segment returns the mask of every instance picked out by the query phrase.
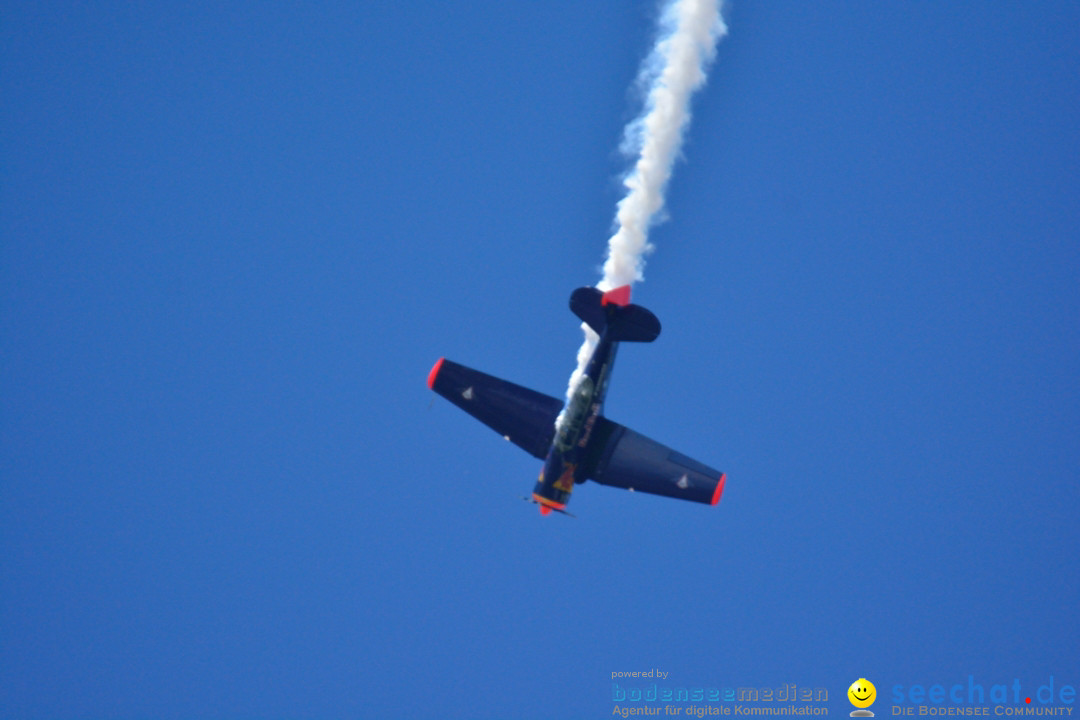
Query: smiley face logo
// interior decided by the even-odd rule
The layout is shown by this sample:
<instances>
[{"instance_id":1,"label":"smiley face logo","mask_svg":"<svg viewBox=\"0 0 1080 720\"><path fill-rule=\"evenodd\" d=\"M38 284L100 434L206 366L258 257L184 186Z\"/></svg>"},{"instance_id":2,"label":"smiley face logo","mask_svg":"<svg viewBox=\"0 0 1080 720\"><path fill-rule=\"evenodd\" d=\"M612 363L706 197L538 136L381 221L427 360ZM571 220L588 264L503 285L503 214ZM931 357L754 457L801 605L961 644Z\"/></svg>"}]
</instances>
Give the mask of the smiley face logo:
<instances>
[{"instance_id":1,"label":"smiley face logo","mask_svg":"<svg viewBox=\"0 0 1080 720\"><path fill-rule=\"evenodd\" d=\"M864 678L860 678L851 685L848 690L848 697L851 703L857 708L866 708L873 704L876 698L876 689L874 685Z\"/></svg>"}]
</instances>

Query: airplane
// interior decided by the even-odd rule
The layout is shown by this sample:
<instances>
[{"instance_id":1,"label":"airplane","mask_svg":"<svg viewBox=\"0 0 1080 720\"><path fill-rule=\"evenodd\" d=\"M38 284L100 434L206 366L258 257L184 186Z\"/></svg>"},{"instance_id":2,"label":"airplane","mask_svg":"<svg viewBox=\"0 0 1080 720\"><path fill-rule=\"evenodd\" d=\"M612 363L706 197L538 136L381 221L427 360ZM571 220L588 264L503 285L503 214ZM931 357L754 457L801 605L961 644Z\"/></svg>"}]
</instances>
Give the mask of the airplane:
<instances>
[{"instance_id":1,"label":"airplane","mask_svg":"<svg viewBox=\"0 0 1080 720\"><path fill-rule=\"evenodd\" d=\"M428 387L544 463L531 498L544 516L554 511L569 515L565 509L575 485L591 480L604 485L714 505L719 502L725 485L726 475L603 416L603 406L619 342L653 342L661 330L657 317L645 308L630 303L631 286L627 285L605 292L593 287L577 288L570 297L570 309L600 337L586 368L585 373L566 405L564 417L557 423L565 403L555 398L441 358L435 363L427 379Z\"/></svg>"}]
</instances>

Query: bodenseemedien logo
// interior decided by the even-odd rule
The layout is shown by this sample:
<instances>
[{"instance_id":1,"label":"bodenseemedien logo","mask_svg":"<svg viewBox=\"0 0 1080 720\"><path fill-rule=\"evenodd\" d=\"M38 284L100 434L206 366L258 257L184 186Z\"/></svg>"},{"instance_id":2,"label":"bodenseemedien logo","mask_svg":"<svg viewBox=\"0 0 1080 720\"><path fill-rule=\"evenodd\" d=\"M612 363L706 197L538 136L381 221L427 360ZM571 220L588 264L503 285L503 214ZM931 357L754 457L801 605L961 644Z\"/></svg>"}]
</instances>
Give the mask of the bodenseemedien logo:
<instances>
[{"instance_id":1,"label":"bodenseemedien logo","mask_svg":"<svg viewBox=\"0 0 1080 720\"><path fill-rule=\"evenodd\" d=\"M856 709L850 713L850 717L874 717L874 713L868 709L874 702L876 698L876 688L872 683L864 678L861 678L852 683L847 692L849 700Z\"/></svg>"}]
</instances>

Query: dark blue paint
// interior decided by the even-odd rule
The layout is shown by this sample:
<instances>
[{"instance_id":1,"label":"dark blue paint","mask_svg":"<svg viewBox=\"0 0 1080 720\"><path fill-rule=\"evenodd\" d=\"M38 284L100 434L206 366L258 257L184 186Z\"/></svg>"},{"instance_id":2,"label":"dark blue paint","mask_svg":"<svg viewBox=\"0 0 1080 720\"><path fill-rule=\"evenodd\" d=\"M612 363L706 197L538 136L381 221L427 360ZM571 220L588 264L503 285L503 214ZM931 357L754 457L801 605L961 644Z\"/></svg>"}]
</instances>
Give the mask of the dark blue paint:
<instances>
[{"instance_id":1,"label":"dark blue paint","mask_svg":"<svg viewBox=\"0 0 1080 720\"><path fill-rule=\"evenodd\" d=\"M574 486L590 479L607 485L705 503L714 503L722 490L723 474L602 416L603 407L620 341L651 342L660 334L660 323L652 313L640 306L607 302L600 290L585 287L574 291L569 307L600 336L558 431L555 422L563 404L557 399L443 359L437 363L429 380L431 388L534 456L546 459L533 491L533 500L545 507L561 511L569 501Z\"/></svg>"}]
</instances>

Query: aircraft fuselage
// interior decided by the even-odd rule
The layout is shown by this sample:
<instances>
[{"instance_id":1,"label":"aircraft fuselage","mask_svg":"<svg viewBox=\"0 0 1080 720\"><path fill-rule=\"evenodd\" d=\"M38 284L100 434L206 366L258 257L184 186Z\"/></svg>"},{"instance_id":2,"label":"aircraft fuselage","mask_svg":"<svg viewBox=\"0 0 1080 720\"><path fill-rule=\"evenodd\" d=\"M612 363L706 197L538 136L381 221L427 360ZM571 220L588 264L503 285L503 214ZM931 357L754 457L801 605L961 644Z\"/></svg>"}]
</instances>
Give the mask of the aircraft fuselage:
<instances>
[{"instance_id":1,"label":"aircraft fuselage","mask_svg":"<svg viewBox=\"0 0 1080 720\"><path fill-rule=\"evenodd\" d=\"M601 414L619 342L612 341L605 330L598 343L587 366L586 371L568 403L562 420L557 426L556 433L534 489L532 499L540 505L542 510L564 510L574 486L585 481L587 468L594 464L596 449L591 442L597 419Z\"/></svg>"}]
</instances>

